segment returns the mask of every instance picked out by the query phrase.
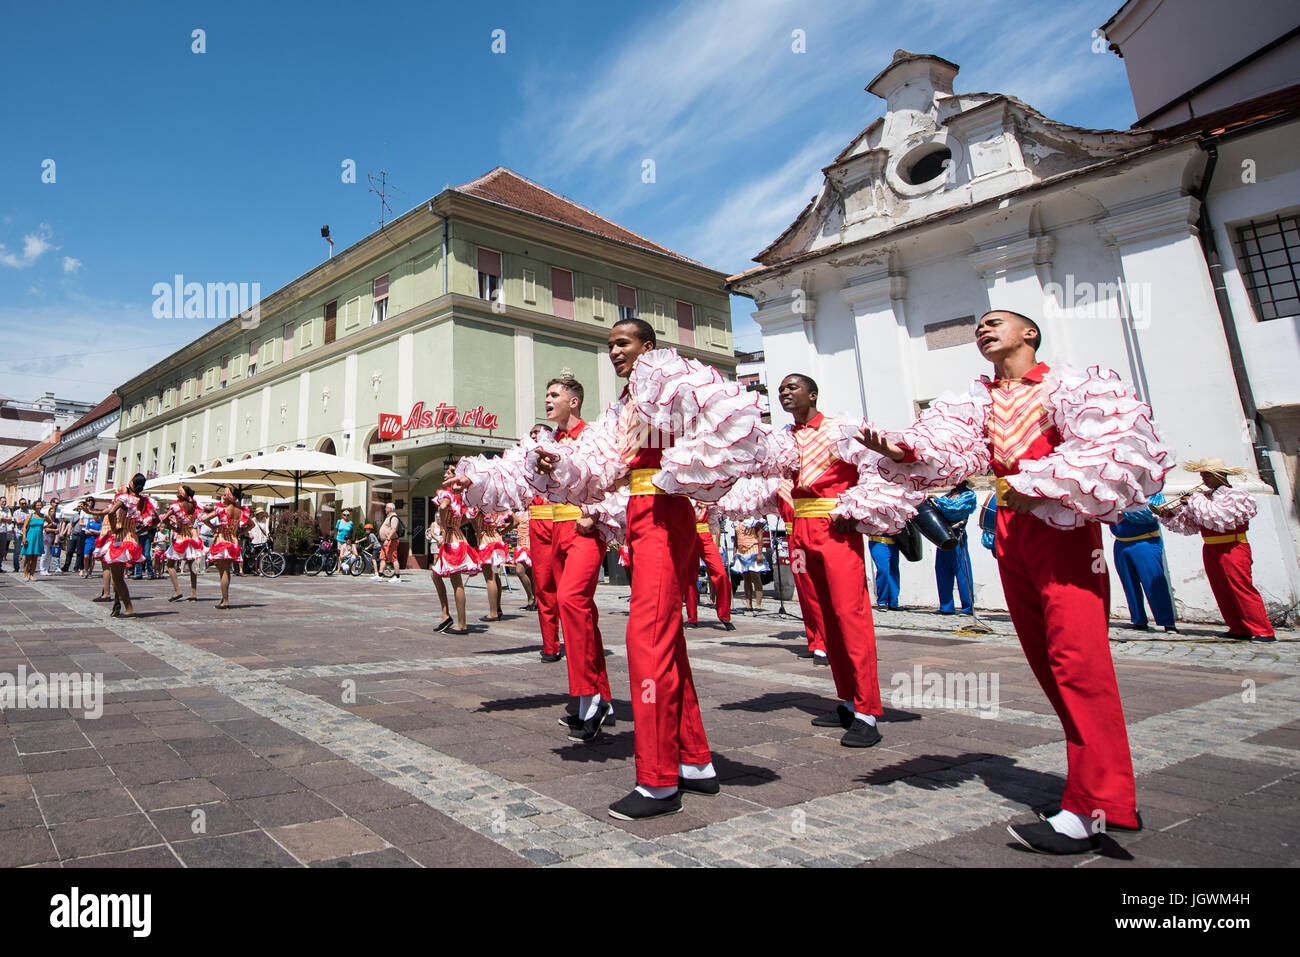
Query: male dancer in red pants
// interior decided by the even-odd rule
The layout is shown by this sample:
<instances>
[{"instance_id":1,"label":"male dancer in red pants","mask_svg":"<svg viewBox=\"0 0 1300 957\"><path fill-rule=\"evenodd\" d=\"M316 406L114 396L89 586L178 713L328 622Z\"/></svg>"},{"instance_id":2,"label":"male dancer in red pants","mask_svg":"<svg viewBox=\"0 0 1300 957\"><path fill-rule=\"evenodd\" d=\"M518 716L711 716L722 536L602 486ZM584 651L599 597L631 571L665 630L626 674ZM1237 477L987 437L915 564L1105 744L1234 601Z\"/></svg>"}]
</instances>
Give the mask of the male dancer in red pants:
<instances>
[{"instance_id":1,"label":"male dancer in red pants","mask_svg":"<svg viewBox=\"0 0 1300 957\"><path fill-rule=\"evenodd\" d=\"M835 422L817 411L818 386L809 376L797 373L784 377L777 392L782 409L794 417L793 438L800 456L792 493L793 522L789 541L792 565L798 562L812 586L804 596L823 623L825 647L840 703L834 712L812 719L813 726L844 728L841 745L863 749L879 743L882 737L875 724L883 712L879 690L875 634L866 590L863 537L852 520L830 516L838 504L839 496L859 483L858 467L837 457L835 446L840 434Z\"/></svg>"},{"instance_id":2,"label":"male dancer in red pants","mask_svg":"<svg viewBox=\"0 0 1300 957\"><path fill-rule=\"evenodd\" d=\"M562 630L565 636L570 696L579 697L577 714L560 719L561 724L570 728L570 739L587 741L597 737L601 727L613 725L612 699L594 597L606 546L595 530L595 523L576 506L558 504L553 506L551 560ZM555 424L555 441L569 443L577 441L587 426L579 415L585 393L582 385L573 378L556 378L548 381L545 402L547 418Z\"/></svg>"},{"instance_id":3,"label":"male dancer in red pants","mask_svg":"<svg viewBox=\"0 0 1300 957\"><path fill-rule=\"evenodd\" d=\"M731 622L731 605L732 593L730 575L723 561L710 524L710 517L716 522L716 510L700 505L695 505L696 529L699 545L696 555L696 569L700 558L704 560L711 582L715 598L715 612L725 631L735 631L735 626ZM692 576L685 593L687 625L695 628L698 624L698 590L696 586L696 576Z\"/></svg>"},{"instance_id":4,"label":"male dancer in red pants","mask_svg":"<svg viewBox=\"0 0 1300 957\"><path fill-rule=\"evenodd\" d=\"M559 662L563 655L563 645L560 640L560 625L556 587L552 558L553 510L552 505L540 496L534 496L529 503L530 557L532 561L535 598L542 641L541 661L549 663ZM535 441L545 428L539 424L530 429L530 438Z\"/></svg>"},{"instance_id":5,"label":"male dancer in red pants","mask_svg":"<svg viewBox=\"0 0 1300 957\"><path fill-rule=\"evenodd\" d=\"M980 318L975 344L994 367L995 378L978 380L965 397L934 402L908 430L889 433L863 430L862 442L882 455L881 474L917 488L950 486L991 466L996 478L999 569L1012 620L1030 666L1062 722L1067 741L1068 775L1059 811L1053 808L1039 823L1009 826L1013 838L1034 851L1056 854L1082 853L1100 846L1098 826L1139 830L1134 777L1124 718L1108 641L1108 582L1099 522L1113 522L1159 490L1174 458L1155 433L1149 406L1133 397L1113 371L1093 367L1085 373L1056 372L1035 358L1042 334L1035 322L1017 313L997 309Z\"/></svg>"},{"instance_id":6,"label":"male dancer in red pants","mask_svg":"<svg viewBox=\"0 0 1300 957\"><path fill-rule=\"evenodd\" d=\"M680 488L699 498L703 489L688 485L690 473L706 471L714 483L707 492L720 496L741 473L729 464L754 461L760 433L756 399L708 367L682 359L670 350L657 350L654 330L641 319L617 322L608 338L610 358L617 376L631 380L618 402L576 444L552 446L538 456L537 471L552 478L555 493L584 503L607 496L613 484L628 479L630 495L627 510L627 540L633 567L626 645L631 683L635 740L636 788L609 808L610 815L624 821L680 812L680 790L716 795L719 789L689 665L680 609L683 592L697 566L695 516L686 494L669 494ZM694 465L702 446L726 448L729 461L701 470ZM706 406L709 416L685 421L687 399Z\"/></svg>"},{"instance_id":7,"label":"male dancer in red pants","mask_svg":"<svg viewBox=\"0 0 1300 957\"><path fill-rule=\"evenodd\" d=\"M1275 633L1262 598L1253 583L1252 572L1253 558L1246 534L1250 520L1258 513L1254 496L1244 490L1230 487L1229 476L1244 474L1246 470L1238 467L1229 468L1220 457L1184 463L1185 470L1199 473L1207 492L1197 492L1159 514L1161 521L1173 531L1182 534L1201 534L1203 541L1203 561L1207 577L1228 629L1226 637L1238 640L1275 641Z\"/></svg>"},{"instance_id":8,"label":"male dancer in red pants","mask_svg":"<svg viewBox=\"0 0 1300 957\"><path fill-rule=\"evenodd\" d=\"M559 661L559 652L546 653L548 614L557 615L564 635L570 695L579 699L577 714L560 718L560 725L570 728L569 738L585 741L595 738L603 726L612 725L612 701L594 596L604 549L590 518L584 517L580 509L570 505L537 505L538 497L530 507L530 535L542 534L533 556L536 593L544 643L543 661ZM462 460L457 475L446 480L445 487L461 492L470 503L497 510L513 508L516 500L525 497L530 487L518 461L505 457ZM563 445L577 441L586 427L579 414L584 394L582 385L569 377L548 381L545 401L547 418L555 425L555 440ZM554 641L554 624L550 624L550 641ZM550 520L540 517L544 510L550 513Z\"/></svg>"}]
</instances>

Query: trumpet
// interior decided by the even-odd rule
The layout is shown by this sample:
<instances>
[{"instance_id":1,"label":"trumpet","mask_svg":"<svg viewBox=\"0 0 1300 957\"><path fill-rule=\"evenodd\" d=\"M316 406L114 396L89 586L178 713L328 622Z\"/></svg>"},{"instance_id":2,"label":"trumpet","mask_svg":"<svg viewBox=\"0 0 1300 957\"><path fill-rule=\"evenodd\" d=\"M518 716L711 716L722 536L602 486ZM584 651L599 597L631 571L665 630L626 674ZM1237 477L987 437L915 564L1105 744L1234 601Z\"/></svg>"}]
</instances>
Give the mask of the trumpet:
<instances>
[{"instance_id":1,"label":"trumpet","mask_svg":"<svg viewBox=\"0 0 1300 957\"><path fill-rule=\"evenodd\" d=\"M1208 487L1202 483L1178 495L1162 504L1156 505L1149 505L1150 510L1157 516L1163 516L1171 513L1183 505L1190 496L1202 490L1209 491Z\"/></svg>"}]
</instances>

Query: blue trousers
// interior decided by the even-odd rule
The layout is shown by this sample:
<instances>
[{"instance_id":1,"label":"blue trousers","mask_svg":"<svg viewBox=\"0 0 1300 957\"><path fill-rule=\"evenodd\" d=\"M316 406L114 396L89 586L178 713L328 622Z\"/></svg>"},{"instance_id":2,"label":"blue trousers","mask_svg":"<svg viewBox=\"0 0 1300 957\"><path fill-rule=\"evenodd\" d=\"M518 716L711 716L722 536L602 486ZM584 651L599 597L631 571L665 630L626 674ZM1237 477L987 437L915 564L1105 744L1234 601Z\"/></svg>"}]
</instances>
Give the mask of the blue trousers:
<instances>
[{"instance_id":1,"label":"blue trousers","mask_svg":"<svg viewBox=\"0 0 1300 957\"><path fill-rule=\"evenodd\" d=\"M1114 547L1114 564L1125 594L1132 624L1143 625L1148 623L1143 598L1144 590L1157 624L1164 627L1175 627L1175 618L1172 597L1166 577L1163 559L1163 545L1160 537L1126 542L1116 540Z\"/></svg>"},{"instance_id":2,"label":"blue trousers","mask_svg":"<svg viewBox=\"0 0 1300 957\"><path fill-rule=\"evenodd\" d=\"M955 580L962 605L961 612L969 614L973 612L973 600L971 584L971 567L965 534L962 534L956 548L949 550L937 550L935 570L941 612L954 614L953 589Z\"/></svg>"},{"instance_id":3,"label":"blue trousers","mask_svg":"<svg viewBox=\"0 0 1300 957\"><path fill-rule=\"evenodd\" d=\"M870 553L876 571L875 576L876 602L878 606L894 609L898 607L900 590L899 555L899 548L895 545L872 541L870 545Z\"/></svg>"}]
</instances>

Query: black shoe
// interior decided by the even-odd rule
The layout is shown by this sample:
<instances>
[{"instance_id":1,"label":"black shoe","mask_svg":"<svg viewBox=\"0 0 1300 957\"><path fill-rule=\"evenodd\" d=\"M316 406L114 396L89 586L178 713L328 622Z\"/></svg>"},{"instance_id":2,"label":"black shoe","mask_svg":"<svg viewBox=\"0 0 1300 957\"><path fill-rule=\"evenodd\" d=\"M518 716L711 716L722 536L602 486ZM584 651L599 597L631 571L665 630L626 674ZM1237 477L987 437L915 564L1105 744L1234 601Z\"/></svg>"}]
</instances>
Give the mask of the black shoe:
<instances>
[{"instance_id":1,"label":"black shoe","mask_svg":"<svg viewBox=\"0 0 1300 957\"><path fill-rule=\"evenodd\" d=\"M693 629L698 627L698 622L686 621L684 627Z\"/></svg>"},{"instance_id":2,"label":"black shoe","mask_svg":"<svg viewBox=\"0 0 1300 957\"><path fill-rule=\"evenodd\" d=\"M724 620L720 622L725 632L726 631L736 631L736 626L729 620Z\"/></svg>"},{"instance_id":3,"label":"black shoe","mask_svg":"<svg viewBox=\"0 0 1300 957\"><path fill-rule=\"evenodd\" d=\"M688 779L679 776L678 785L679 792L686 792L710 796L720 794L720 784L716 775L712 777L699 779Z\"/></svg>"},{"instance_id":4,"label":"black shoe","mask_svg":"<svg viewBox=\"0 0 1300 957\"><path fill-rule=\"evenodd\" d=\"M460 636L468 636L470 633L469 627L463 628L465 629L448 628L443 631L444 634Z\"/></svg>"},{"instance_id":5,"label":"black shoe","mask_svg":"<svg viewBox=\"0 0 1300 957\"><path fill-rule=\"evenodd\" d=\"M454 619L450 617L446 617L434 628L435 632L443 632L454 624Z\"/></svg>"},{"instance_id":6,"label":"black shoe","mask_svg":"<svg viewBox=\"0 0 1300 957\"><path fill-rule=\"evenodd\" d=\"M582 721L578 727L570 730L568 737L571 740L586 742L593 740L601 733L605 717L613 711L609 702L601 700L596 713L592 718Z\"/></svg>"},{"instance_id":7,"label":"black shoe","mask_svg":"<svg viewBox=\"0 0 1300 957\"><path fill-rule=\"evenodd\" d=\"M1086 853L1100 848L1100 835L1092 835L1081 839L1071 838L1059 833L1049 824L1044 821L1030 824L1008 825L1007 829L1014 839L1027 848L1040 853L1063 855Z\"/></svg>"},{"instance_id":8,"label":"black shoe","mask_svg":"<svg viewBox=\"0 0 1300 957\"><path fill-rule=\"evenodd\" d=\"M669 814L681 812L681 802L680 791L665 798L657 799L646 797L634 789L630 794L610 805L608 813L611 817L621 820L641 820Z\"/></svg>"},{"instance_id":9,"label":"black shoe","mask_svg":"<svg viewBox=\"0 0 1300 957\"><path fill-rule=\"evenodd\" d=\"M183 595L176 595L166 600L169 602L177 602L185 600Z\"/></svg>"},{"instance_id":10,"label":"black shoe","mask_svg":"<svg viewBox=\"0 0 1300 957\"><path fill-rule=\"evenodd\" d=\"M1146 623L1131 623L1124 627L1128 630L1143 631L1148 631L1150 626Z\"/></svg>"},{"instance_id":11,"label":"black shoe","mask_svg":"<svg viewBox=\"0 0 1300 957\"><path fill-rule=\"evenodd\" d=\"M1175 626L1169 626L1164 628L1165 633L1180 634L1179 629Z\"/></svg>"},{"instance_id":12,"label":"black shoe","mask_svg":"<svg viewBox=\"0 0 1300 957\"><path fill-rule=\"evenodd\" d=\"M558 720L559 725L567 728L571 730L581 728L584 723L576 714L566 714ZM616 726L616 719L612 712L612 705L610 710L602 723L602 727L608 728Z\"/></svg>"},{"instance_id":13,"label":"black shoe","mask_svg":"<svg viewBox=\"0 0 1300 957\"><path fill-rule=\"evenodd\" d=\"M535 603L530 603L523 606L522 610L527 611L536 611L537 607Z\"/></svg>"},{"instance_id":14,"label":"black shoe","mask_svg":"<svg viewBox=\"0 0 1300 957\"><path fill-rule=\"evenodd\" d=\"M1272 642L1276 641L1275 635L1253 635L1250 640L1254 642Z\"/></svg>"},{"instance_id":15,"label":"black shoe","mask_svg":"<svg viewBox=\"0 0 1300 957\"><path fill-rule=\"evenodd\" d=\"M1061 810L1059 804L1055 804L1034 808L1034 812L1040 821L1047 822L1049 818L1056 816ZM1139 832L1143 830L1143 824L1140 812L1136 812L1138 823L1136 827L1132 827L1109 823L1106 824L1106 829L1127 832Z\"/></svg>"},{"instance_id":16,"label":"black shoe","mask_svg":"<svg viewBox=\"0 0 1300 957\"><path fill-rule=\"evenodd\" d=\"M482 622L498 622L504 620L504 615L499 614L495 616L481 616L479 620Z\"/></svg>"},{"instance_id":17,"label":"black shoe","mask_svg":"<svg viewBox=\"0 0 1300 957\"><path fill-rule=\"evenodd\" d=\"M829 666L829 660L827 655L818 655L814 653L813 658L813 662L815 666Z\"/></svg>"},{"instance_id":18,"label":"black shoe","mask_svg":"<svg viewBox=\"0 0 1300 957\"><path fill-rule=\"evenodd\" d=\"M811 724L815 727L839 727L846 731L852 726L855 714L842 704L839 704L835 711L829 712L812 719Z\"/></svg>"},{"instance_id":19,"label":"black shoe","mask_svg":"<svg viewBox=\"0 0 1300 957\"><path fill-rule=\"evenodd\" d=\"M803 659L810 659L815 656L813 651L809 649L802 649L796 652L796 657Z\"/></svg>"},{"instance_id":20,"label":"black shoe","mask_svg":"<svg viewBox=\"0 0 1300 957\"><path fill-rule=\"evenodd\" d=\"M554 663L560 661L562 658L562 654L558 653L550 653L542 652L540 655L540 661L547 663Z\"/></svg>"},{"instance_id":21,"label":"black shoe","mask_svg":"<svg viewBox=\"0 0 1300 957\"><path fill-rule=\"evenodd\" d=\"M852 725L840 739L840 744L845 747L860 748L866 748L874 746L883 739L877 727L868 723L864 720L855 720Z\"/></svg>"}]
</instances>

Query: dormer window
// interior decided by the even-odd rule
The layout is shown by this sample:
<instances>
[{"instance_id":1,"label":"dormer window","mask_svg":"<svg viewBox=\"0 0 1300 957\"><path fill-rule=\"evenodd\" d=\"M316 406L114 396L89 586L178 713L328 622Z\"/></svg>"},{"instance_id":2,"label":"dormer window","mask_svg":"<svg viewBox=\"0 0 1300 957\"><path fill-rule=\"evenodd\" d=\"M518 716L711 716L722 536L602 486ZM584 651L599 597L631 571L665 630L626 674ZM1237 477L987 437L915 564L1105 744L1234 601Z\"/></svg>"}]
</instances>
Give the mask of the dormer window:
<instances>
[{"instance_id":1,"label":"dormer window","mask_svg":"<svg viewBox=\"0 0 1300 957\"><path fill-rule=\"evenodd\" d=\"M941 143L930 143L919 147L899 163L898 170L900 178L909 185L916 186L924 185L945 174L948 168L947 164L952 160L952 153L949 147Z\"/></svg>"}]
</instances>

